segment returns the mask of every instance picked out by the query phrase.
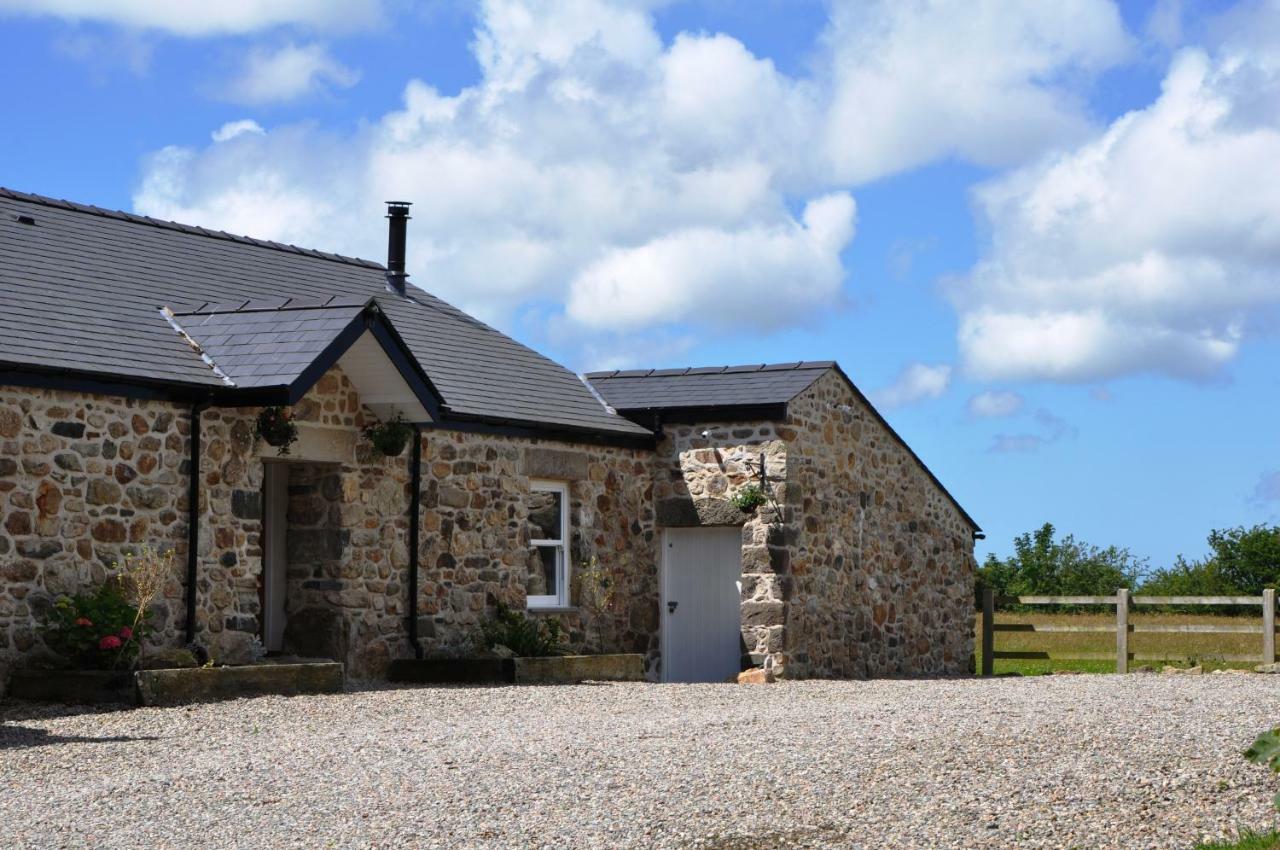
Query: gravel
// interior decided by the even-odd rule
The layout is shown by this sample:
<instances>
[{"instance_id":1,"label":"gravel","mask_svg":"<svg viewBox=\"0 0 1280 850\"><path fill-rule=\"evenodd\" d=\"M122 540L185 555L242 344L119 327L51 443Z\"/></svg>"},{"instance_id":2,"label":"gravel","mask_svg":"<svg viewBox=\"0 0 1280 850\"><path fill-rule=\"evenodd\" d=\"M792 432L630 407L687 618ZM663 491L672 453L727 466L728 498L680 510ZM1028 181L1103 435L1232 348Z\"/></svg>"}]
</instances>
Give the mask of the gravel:
<instances>
[{"instance_id":1,"label":"gravel","mask_svg":"<svg viewBox=\"0 0 1280 850\"><path fill-rule=\"evenodd\" d=\"M1066 847L1189 848L1201 839L1279 825L1269 802L1280 782L1239 755L1259 731L1277 722L1280 676L1080 676L1017 679L782 683L762 686L606 684L550 687L380 689L331 696L253 699L180 708L84 713L11 702L0 706L0 847L241 848L397 847L698 848L721 850L827 847Z\"/></svg>"}]
</instances>

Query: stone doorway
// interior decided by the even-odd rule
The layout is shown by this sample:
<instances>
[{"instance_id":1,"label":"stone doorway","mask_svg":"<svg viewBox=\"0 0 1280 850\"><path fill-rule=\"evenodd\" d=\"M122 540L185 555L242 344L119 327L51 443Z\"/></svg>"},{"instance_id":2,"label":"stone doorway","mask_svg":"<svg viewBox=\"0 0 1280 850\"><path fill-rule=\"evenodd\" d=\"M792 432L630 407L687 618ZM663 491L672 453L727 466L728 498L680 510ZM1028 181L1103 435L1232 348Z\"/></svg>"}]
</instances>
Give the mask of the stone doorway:
<instances>
[{"instance_id":1,"label":"stone doorway","mask_svg":"<svg viewBox=\"0 0 1280 850\"><path fill-rule=\"evenodd\" d=\"M264 483L263 642L269 651L298 656L344 661L350 644L349 630L341 611L342 581L350 543L350 531L342 526L343 473L341 464L309 461L271 461L266 464Z\"/></svg>"}]
</instances>

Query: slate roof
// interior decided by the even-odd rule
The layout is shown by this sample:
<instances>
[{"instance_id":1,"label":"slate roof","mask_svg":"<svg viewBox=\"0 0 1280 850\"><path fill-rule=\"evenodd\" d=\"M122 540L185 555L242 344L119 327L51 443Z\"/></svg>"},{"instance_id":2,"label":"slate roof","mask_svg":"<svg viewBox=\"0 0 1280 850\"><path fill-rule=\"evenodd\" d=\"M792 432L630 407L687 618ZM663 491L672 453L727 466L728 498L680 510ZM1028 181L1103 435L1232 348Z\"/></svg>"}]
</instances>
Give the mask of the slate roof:
<instances>
[{"instance_id":1,"label":"slate roof","mask_svg":"<svg viewBox=\"0 0 1280 850\"><path fill-rule=\"evenodd\" d=\"M836 365L833 361L803 361L794 363L671 369L625 370L587 373L586 379L607 404L620 412L784 404L805 390L818 378Z\"/></svg>"},{"instance_id":2,"label":"slate roof","mask_svg":"<svg viewBox=\"0 0 1280 850\"><path fill-rule=\"evenodd\" d=\"M346 330L359 319L373 298L335 298L320 300L278 299L274 302L238 302L230 304L203 304L195 308L172 311L175 322L208 355L217 371L238 387L290 386Z\"/></svg>"},{"instance_id":3,"label":"slate roof","mask_svg":"<svg viewBox=\"0 0 1280 850\"><path fill-rule=\"evenodd\" d=\"M607 410L573 373L428 293L411 286L407 298L386 291L385 268L377 263L67 202L0 188L0 369L65 369L113 380L160 382L170 387L224 387L225 383L160 314L164 306L306 298L374 298L441 396L449 417L592 433L643 436L649 431Z\"/></svg>"},{"instance_id":4,"label":"slate roof","mask_svg":"<svg viewBox=\"0 0 1280 850\"><path fill-rule=\"evenodd\" d=\"M682 411L693 412L699 419L682 421L710 421L720 410L730 418L735 411L746 407L777 408L777 415L785 415L785 405L829 371L835 370L891 436L899 443L943 494L947 497L977 533L980 527L908 444L892 427L834 361L800 361L791 363L668 369L619 370L589 373L584 376L596 392L618 412L647 420L646 412L665 419L663 412L675 417Z\"/></svg>"}]
</instances>

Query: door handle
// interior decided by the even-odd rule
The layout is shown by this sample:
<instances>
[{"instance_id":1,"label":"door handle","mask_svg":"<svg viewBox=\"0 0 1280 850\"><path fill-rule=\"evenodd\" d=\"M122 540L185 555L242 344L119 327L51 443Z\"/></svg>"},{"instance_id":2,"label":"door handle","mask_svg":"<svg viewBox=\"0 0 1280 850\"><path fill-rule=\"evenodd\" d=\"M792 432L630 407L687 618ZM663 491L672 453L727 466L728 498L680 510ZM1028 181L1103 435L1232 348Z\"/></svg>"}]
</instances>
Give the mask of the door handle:
<instances>
[{"instance_id":1,"label":"door handle","mask_svg":"<svg viewBox=\"0 0 1280 850\"><path fill-rule=\"evenodd\" d=\"M668 601L667 604L669 614L674 614L678 606L678 601Z\"/></svg>"}]
</instances>

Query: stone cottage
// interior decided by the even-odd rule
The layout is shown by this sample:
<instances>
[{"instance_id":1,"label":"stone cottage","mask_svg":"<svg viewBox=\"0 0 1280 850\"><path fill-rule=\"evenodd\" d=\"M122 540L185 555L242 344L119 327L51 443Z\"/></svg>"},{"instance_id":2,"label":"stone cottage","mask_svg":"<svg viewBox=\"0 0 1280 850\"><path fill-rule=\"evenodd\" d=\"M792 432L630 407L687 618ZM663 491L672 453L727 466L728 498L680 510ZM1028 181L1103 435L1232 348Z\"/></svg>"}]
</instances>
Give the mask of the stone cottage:
<instances>
[{"instance_id":1,"label":"stone cottage","mask_svg":"<svg viewBox=\"0 0 1280 850\"><path fill-rule=\"evenodd\" d=\"M644 653L652 678L673 681L719 680L749 664L766 664L783 675L824 677L962 673L971 662L975 523L834 362L574 374L408 282L403 263L408 204L390 204L387 265L0 189L0 672L45 656L38 627L53 598L98 584L122 556L143 546L175 553L175 569L155 616L157 645L197 643L227 662L261 651L333 656L358 677L376 677L396 658L466 652L497 603L561 620L575 649ZM387 457L361 436L364 426L399 418L413 425L405 452ZM298 435L286 455L257 437L259 412L269 408L291 413Z\"/></svg>"}]
</instances>

